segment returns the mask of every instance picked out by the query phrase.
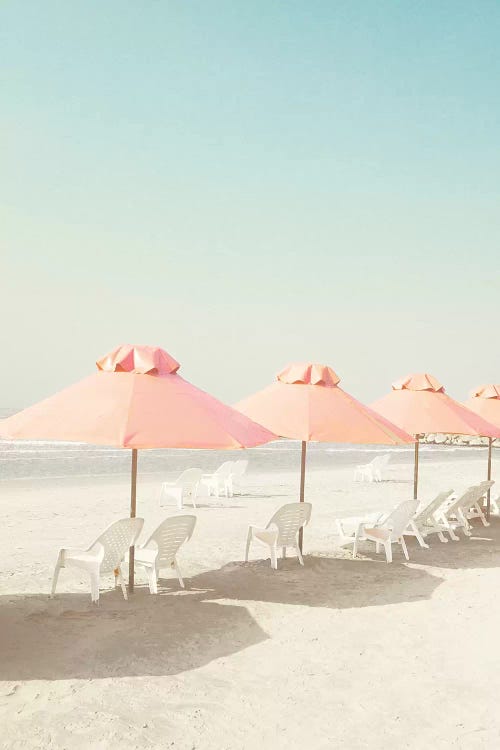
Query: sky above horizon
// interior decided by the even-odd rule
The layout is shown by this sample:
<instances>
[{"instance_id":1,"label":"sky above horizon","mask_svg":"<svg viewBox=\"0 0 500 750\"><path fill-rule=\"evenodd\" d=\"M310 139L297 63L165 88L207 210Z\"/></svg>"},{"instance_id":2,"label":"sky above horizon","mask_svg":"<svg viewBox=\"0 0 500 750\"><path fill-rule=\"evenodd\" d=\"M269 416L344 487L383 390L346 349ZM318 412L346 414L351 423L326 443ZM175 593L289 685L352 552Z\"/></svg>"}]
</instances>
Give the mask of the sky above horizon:
<instances>
[{"instance_id":1,"label":"sky above horizon","mask_svg":"<svg viewBox=\"0 0 500 750\"><path fill-rule=\"evenodd\" d=\"M93 372L95 360L122 342L160 345L182 363L181 375L230 404L266 385L289 361L315 361L333 366L346 390L369 404L389 390L391 382L411 371L428 371L440 379L449 394L462 400L479 383L500 382L499 318L500 259L500 5L496 2L359 2L243 0L204 2L31 2L3 3L0 9L2 94L0 340L3 361L0 406L22 408Z\"/></svg>"}]
</instances>

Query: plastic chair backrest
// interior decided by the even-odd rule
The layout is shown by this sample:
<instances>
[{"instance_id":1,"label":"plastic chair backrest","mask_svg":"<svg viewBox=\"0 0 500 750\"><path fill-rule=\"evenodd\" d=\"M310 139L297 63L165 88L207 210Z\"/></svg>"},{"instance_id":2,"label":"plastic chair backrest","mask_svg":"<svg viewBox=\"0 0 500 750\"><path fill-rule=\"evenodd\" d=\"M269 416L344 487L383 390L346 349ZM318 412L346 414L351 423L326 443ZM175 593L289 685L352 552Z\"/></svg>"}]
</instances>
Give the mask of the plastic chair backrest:
<instances>
[{"instance_id":1,"label":"plastic chair backrest","mask_svg":"<svg viewBox=\"0 0 500 750\"><path fill-rule=\"evenodd\" d=\"M394 509L381 526L390 530L390 540L396 540L400 538L414 515L418 506L418 500L409 500L403 502Z\"/></svg>"},{"instance_id":2,"label":"plastic chair backrest","mask_svg":"<svg viewBox=\"0 0 500 750\"><path fill-rule=\"evenodd\" d=\"M445 511L446 515L450 514L454 514L458 509L467 504L475 502L474 498L476 498L478 494L478 486L471 486L448 506Z\"/></svg>"},{"instance_id":3,"label":"plastic chair backrest","mask_svg":"<svg viewBox=\"0 0 500 750\"><path fill-rule=\"evenodd\" d=\"M214 475L220 478L224 478L229 476L232 472L234 461L225 461L214 473Z\"/></svg>"},{"instance_id":4,"label":"plastic chair backrest","mask_svg":"<svg viewBox=\"0 0 500 750\"><path fill-rule=\"evenodd\" d=\"M99 545L103 551L103 556L100 567L101 573L105 573L116 569L123 560L128 549L133 546L141 531L144 523L144 518L126 518L115 522L108 527L93 544L91 548Z\"/></svg>"},{"instance_id":5,"label":"plastic chair backrest","mask_svg":"<svg viewBox=\"0 0 500 750\"><path fill-rule=\"evenodd\" d=\"M197 468L190 468L181 473L181 474L176 481L175 484L180 487L184 490L190 490L197 484L201 481L202 475L202 470Z\"/></svg>"},{"instance_id":6,"label":"plastic chair backrest","mask_svg":"<svg viewBox=\"0 0 500 750\"><path fill-rule=\"evenodd\" d=\"M385 454L379 457L379 468L383 468L389 463L391 456L390 454Z\"/></svg>"},{"instance_id":7,"label":"plastic chair backrest","mask_svg":"<svg viewBox=\"0 0 500 750\"><path fill-rule=\"evenodd\" d=\"M300 528L308 523L310 519L312 507L310 503L303 502L287 503L279 508L268 523L266 528L273 526L277 527L279 533L277 543L278 546L295 545L297 534Z\"/></svg>"},{"instance_id":8,"label":"plastic chair backrest","mask_svg":"<svg viewBox=\"0 0 500 750\"><path fill-rule=\"evenodd\" d=\"M247 469L249 461L245 459L235 461L232 468L232 473L234 477L240 477L244 475Z\"/></svg>"},{"instance_id":9,"label":"plastic chair backrest","mask_svg":"<svg viewBox=\"0 0 500 750\"><path fill-rule=\"evenodd\" d=\"M433 516L445 502L453 492L453 490L448 490L440 493L426 506L421 510L418 513L415 519L416 523L423 523L429 520L433 520Z\"/></svg>"},{"instance_id":10,"label":"plastic chair backrest","mask_svg":"<svg viewBox=\"0 0 500 750\"><path fill-rule=\"evenodd\" d=\"M158 549L158 553L156 561L158 568L160 564L169 565L172 561L181 545L190 539L193 533L197 519L195 515L180 515L170 517L161 523L153 533L145 546L150 546L151 542L155 543Z\"/></svg>"},{"instance_id":11,"label":"plastic chair backrest","mask_svg":"<svg viewBox=\"0 0 500 750\"><path fill-rule=\"evenodd\" d=\"M492 487L495 483L495 481L493 480L484 480L477 486L482 489L481 490L484 495L487 491L492 488Z\"/></svg>"}]
</instances>

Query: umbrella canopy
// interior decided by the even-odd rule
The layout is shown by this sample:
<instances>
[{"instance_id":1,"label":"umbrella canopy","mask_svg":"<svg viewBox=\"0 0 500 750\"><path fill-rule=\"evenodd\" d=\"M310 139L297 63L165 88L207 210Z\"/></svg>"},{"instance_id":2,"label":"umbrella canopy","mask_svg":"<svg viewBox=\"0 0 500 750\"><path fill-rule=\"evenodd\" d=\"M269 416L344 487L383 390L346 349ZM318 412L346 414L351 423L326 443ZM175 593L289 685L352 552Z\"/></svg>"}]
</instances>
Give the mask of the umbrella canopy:
<instances>
[{"instance_id":1,"label":"umbrella canopy","mask_svg":"<svg viewBox=\"0 0 500 750\"><path fill-rule=\"evenodd\" d=\"M14 439L36 439L76 441L130 448L192 448L223 449L252 447L277 439L271 432L182 378L178 373L180 364L163 350L156 347L123 345L97 362L97 371L81 381L1 422L0 437Z\"/></svg>"},{"instance_id":2,"label":"umbrella canopy","mask_svg":"<svg viewBox=\"0 0 500 750\"><path fill-rule=\"evenodd\" d=\"M331 368L320 364L296 363L290 365L278 374L275 382L263 390L239 402L234 407L280 436L305 441L380 444L403 444L415 441L406 432L348 394L339 386L340 378Z\"/></svg>"},{"instance_id":3,"label":"umbrella canopy","mask_svg":"<svg viewBox=\"0 0 500 750\"><path fill-rule=\"evenodd\" d=\"M304 502L305 479L306 445L309 441L378 444L398 444L413 443L414 439L404 431L357 400L339 387L340 378L331 368L324 365L311 363L293 363L278 374L275 382L263 390L235 404L237 409L282 437L302 440L300 496L300 501ZM302 550L302 529L299 543Z\"/></svg>"},{"instance_id":4,"label":"umbrella canopy","mask_svg":"<svg viewBox=\"0 0 500 750\"><path fill-rule=\"evenodd\" d=\"M500 426L496 427L446 394L444 386L434 377L426 373L410 375L392 384L392 391L372 404L373 409L411 434L445 433L454 434L500 437Z\"/></svg>"},{"instance_id":5,"label":"umbrella canopy","mask_svg":"<svg viewBox=\"0 0 500 750\"><path fill-rule=\"evenodd\" d=\"M408 432L416 436L432 433L443 433L493 437L500 437L500 429L446 394L444 386L434 377L426 373L419 373L410 375L394 383L391 392L372 404L373 409ZM417 497L418 477L418 440L415 450L414 496Z\"/></svg>"},{"instance_id":6,"label":"umbrella canopy","mask_svg":"<svg viewBox=\"0 0 500 750\"><path fill-rule=\"evenodd\" d=\"M468 408L489 422L500 428L500 384L488 384L479 387L472 391L471 397L463 404ZM492 437L490 437L488 447L488 466L487 477L490 481L492 474ZM489 516L490 509L491 493L488 489L487 502L487 515Z\"/></svg>"},{"instance_id":7,"label":"umbrella canopy","mask_svg":"<svg viewBox=\"0 0 500 750\"><path fill-rule=\"evenodd\" d=\"M0 437L10 439L34 439L76 441L115 446L132 449L131 495L131 518L136 512L137 448L189 448L224 449L252 447L277 439L274 434L185 380L178 373L180 364L166 352L158 347L122 345L97 361L97 371L83 380L44 400L0 422ZM134 559L131 547L129 577L131 590L134 582Z\"/></svg>"},{"instance_id":8,"label":"umbrella canopy","mask_svg":"<svg viewBox=\"0 0 500 750\"><path fill-rule=\"evenodd\" d=\"M471 397L463 404L468 408L480 416L484 419L500 428L500 384L490 384L481 386L472 391Z\"/></svg>"}]
</instances>

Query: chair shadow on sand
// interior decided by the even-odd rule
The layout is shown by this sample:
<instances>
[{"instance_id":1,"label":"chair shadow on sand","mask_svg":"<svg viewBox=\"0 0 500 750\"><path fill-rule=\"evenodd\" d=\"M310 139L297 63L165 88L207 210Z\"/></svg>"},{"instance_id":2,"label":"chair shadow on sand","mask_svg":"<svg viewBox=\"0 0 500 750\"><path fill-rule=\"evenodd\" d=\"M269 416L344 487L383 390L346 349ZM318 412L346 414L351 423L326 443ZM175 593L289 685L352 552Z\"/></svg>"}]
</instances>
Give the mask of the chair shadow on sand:
<instances>
[{"instance_id":1,"label":"chair shadow on sand","mask_svg":"<svg viewBox=\"0 0 500 750\"><path fill-rule=\"evenodd\" d=\"M89 594L61 594L51 601L46 595L0 596L0 680L65 679L100 679L114 677L174 675L197 668L265 641L269 637L246 607L245 602L264 602L285 605L339 609L368 608L430 599L441 582L439 568L483 568L500 566L500 520L495 519L490 527L475 526L473 538L445 544L433 539L429 550L421 549L412 541L410 547L410 565L404 565L400 550L395 550L394 562L389 566L382 555L368 559L374 547L362 546L360 559L309 554L305 556L305 567L299 566L296 557L280 560L278 570L272 571L268 560L229 563L220 568L186 578L186 592L180 592L174 579L160 579L159 596L151 596L146 586L137 587L136 592L126 603L118 590L102 592L100 607L91 606ZM436 568L432 573L425 566Z\"/></svg>"}]
</instances>

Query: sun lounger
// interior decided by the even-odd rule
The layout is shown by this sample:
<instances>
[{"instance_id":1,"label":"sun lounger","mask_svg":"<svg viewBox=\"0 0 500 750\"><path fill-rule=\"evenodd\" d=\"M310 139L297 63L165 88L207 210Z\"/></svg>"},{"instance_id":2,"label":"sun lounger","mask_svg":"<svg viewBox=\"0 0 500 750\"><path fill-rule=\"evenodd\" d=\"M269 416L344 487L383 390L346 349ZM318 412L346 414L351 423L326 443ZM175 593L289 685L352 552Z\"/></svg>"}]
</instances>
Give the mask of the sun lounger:
<instances>
[{"instance_id":1,"label":"sun lounger","mask_svg":"<svg viewBox=\"0 0 500 750\"><path fill-rule=\"evenodd\" d=\"M485 480L476 486L472 499L471 504L465 503L462 507L464 516L468 520L479 518L485 527L491 525L487 520L482 507L481 507L487 492L493 485L495 481L489 480Z\"/></svg>"},{"instance_id":2,"label":"sun lounger","mask_svg":"<svg viewBox=\"0 0 500 750\"><path fill-rule=\"evenodd\" d=\"M184 589L184 584L177 561L176 555L181 546L191 538L196 524L196 515L179 515L170 517L161 523L143 546L136 547L135 556L135 563L146 570L149 581L150 594L157 594L157 579L161 569L173 567L177 574L180 585Z\"/></svg>"},{"instance_id":3,"label":"sun lounger","mask_svg":"<svg viewBox=\"0 0 500 750\"><path fill-rule=\"evenodd\" d=\"M304 564L299 545L299 530L309 522L311 514L312 504L305 502L296 502L283 505L273 516L265 528L250 526L248 531L245 555L245 559L247 563L251 542L256 540L268 546L270 550L272 568L277 570L277 551L281 546L283 558L286 558L286 547L291 547L296 551L300 565Z\"/></svg>"},{"instance_id":4,"label":"sun lounger","mask_svg":"<svg viewBox=\"0 0 500 750\"><path fill-rule=\"evenodd\" d=\"M392 546L395 542L401 544L405 558L409 560L408 553L404 537L407 528L416 511L419 501L413 500L402 502L387 517L383 522L376 526L372 526L362 523L357 529L353 545L353 558L357 556L358 545L360 541L371 541L375 543L376 547L376 551L378 554L381 544L384 548L387 562L392 562Z\"/></svg>"},{"instance_id":5,"label":"sun lounger","mask_svg":"<svg viewBox=\"0 0 500 750\"><path fill-rule=\"evenodd\" d=\"M127 593L123 577L121 565L130 547L133 546L143 527L144 519L140 518L124 518L110 525L96 540L88 549L60 549L53 577L51 596L55 595L60 569L64 567L74 567L82 570L89 574L90 578L92 602L97 604L99 600L99 583L102 575L114 572L115 584L120 584L124 598L127 599Z\"/></svg>"},{"instance_id":6,"label":"sun lounger","mask_svg":"<svg viewBox=\"0 0 500 750\"><path fill-rule=\"evenodd\" d=\"M405 535L415 536L419 542L421 547L428 548L429 545L425 542L425 538L432 534L437 534L440 541L445 543L449 540L444 536L444 532L449 533L452 539L458 540L457 536L452 534L448 525L437 521L435 517L446 504L448 500L453 493L453 490L448 490L440 493L429 503L418 510L405 531Z\"/></svg>"},{"instance_id":7,"label":"sun lounger","mask_svg":"<svg viewBox=\"0 0 500 750\"><path fill-rule=\"evenodd\" d=\"M467 515L479 500L480 494L478 490L478 486L473 486L457 497L453 497L449 502L444 504L435 514L436 520L446 526L448 531L453 539L459 539L454 532L461 528L466 536L471 536L471 525L468 520Z\"/></svg>"}]
</instances>

